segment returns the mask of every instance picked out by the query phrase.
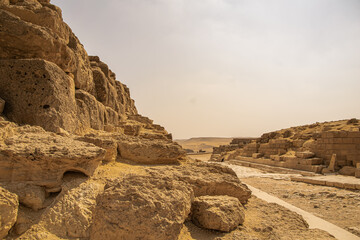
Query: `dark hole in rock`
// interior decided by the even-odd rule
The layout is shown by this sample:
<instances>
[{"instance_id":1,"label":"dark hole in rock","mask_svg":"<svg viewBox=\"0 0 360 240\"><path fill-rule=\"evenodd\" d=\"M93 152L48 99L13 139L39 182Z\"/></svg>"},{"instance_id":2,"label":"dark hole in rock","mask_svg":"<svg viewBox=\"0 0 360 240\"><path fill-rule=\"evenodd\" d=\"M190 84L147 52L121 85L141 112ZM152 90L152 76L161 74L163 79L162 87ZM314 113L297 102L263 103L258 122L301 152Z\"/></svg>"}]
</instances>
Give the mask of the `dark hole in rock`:
<instances>
[{"instance_id":1,"label":"dark hole in rock","mask_svg":"<svg viewBox=\"0 0 360 240\"><path fill-rule=\"evenodd\" d=\"M50 106L46 104L47 105L43 105L43 108L46 109L50 108Z\"/></svg>"},{"instance_id":2,"label":"dark hole in rock","mask_svg":"<svg viewBox=\"0 0 360 240\"><path fill-rule=\"evenodd\" d=\"M78 170L69 170L65 172L64 171L63 177L64 178L62 178L64 182L68 182L73 180L81 178L82 179L86 179L89 177L86 174Z\"/></svg>"}]
</instances>

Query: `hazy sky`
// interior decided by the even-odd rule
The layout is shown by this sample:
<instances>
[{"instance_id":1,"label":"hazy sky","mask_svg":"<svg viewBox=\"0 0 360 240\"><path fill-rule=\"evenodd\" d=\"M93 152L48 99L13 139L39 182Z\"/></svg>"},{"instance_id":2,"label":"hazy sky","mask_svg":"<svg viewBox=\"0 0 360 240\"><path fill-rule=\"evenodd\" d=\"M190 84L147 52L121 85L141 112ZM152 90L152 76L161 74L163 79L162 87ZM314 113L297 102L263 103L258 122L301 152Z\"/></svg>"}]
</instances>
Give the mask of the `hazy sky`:
<instances>
[{"instance_id":1,"label":"hazy sky","mask_svg":"<svg viewBox=\"0 0 360 240\"><path fill-rule=\"evenodd\" d=\"M356 117L360 119L360 0L102 0L53 0L52 3L63 8L63 17L84 45L89 55L98 55L116 74L118 79L129 87L139 112L165 127L176 138L185 138L199 136L258 136L262 133L298 125Z\"/></svg>"}]
</instances>

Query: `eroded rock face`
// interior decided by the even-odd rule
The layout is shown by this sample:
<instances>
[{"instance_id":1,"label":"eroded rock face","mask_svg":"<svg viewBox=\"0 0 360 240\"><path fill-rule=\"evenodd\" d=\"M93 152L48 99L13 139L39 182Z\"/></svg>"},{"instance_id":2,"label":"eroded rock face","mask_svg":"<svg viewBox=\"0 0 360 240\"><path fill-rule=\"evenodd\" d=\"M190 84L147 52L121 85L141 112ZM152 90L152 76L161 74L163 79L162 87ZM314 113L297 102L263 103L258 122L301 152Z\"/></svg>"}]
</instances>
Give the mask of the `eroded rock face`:
<instances>
[{"instance_id":1,"label":"eroded rock face","mask_svg":"<svg viewBox=\"0 0 360 240\"><path fill-rule=\"evenodd\" d=\"M244 208L243 207L237 198L226 196L203 196L195 199L192 206L192 221L197 225L203 228L228 232L235 229L238 225L243 223L245 218Z\"/></svg>"},{"instance_id":2,"label":"eroded rock face","mask_svg":"<svg viewBox=\"0 0 360 240\"><path fill-rule=\"evenodd\" d=\"M3 24L0 33L0 42L1 52L0 57L4 59L39 58L52 62L59 66L65 72L71 74L74 78L76 87L90 92L94 87L90 65L86 51L68 26L62 21L61 10L52 4L33 0L31 1L13 1L2 3L0 13L0 19Z\"/></svg>"},{"instance_id":3,"label":"eroded rock face","mask_svg":"<svg viewBox=\"0 0 360 240\"><path fill-rule=\"evenodd\" d=\"M118 151L121 157L125 159L131 160L135 162L146 164L150 164L165 163L169 164L173 163L177 163L181 157L185 156L185 151L176 143L169 141L156 140L140 139L132 138L128 137L128 138L119 139L118 144Z\"/></svg>"},{"instance_id":4,"label":"eroded rock face","mask_svg":"<svg viewBox=\"0 0 360 240\"><path fill-rule=\"evenodd\" d=\"M105 150L92 144L74 140L70 138L63 137L46 131L39 127L30 126L26 126L11 128L9 126L7 132L10 132L5 139L1 139L3 143L0 142L0 181L25 182L30 182L49 187L60 184L63 174L67 171L79 171L87 175L91 175L96 168L101 162L105 154ZM7 126L5 123L3 126Z\"/></svg>"},{"instance_id":5,"label":"eroded rock face","mask_svg":"<svg viewBox=\"0 0 360 240\"><path fill-rule=\"evenodd\" d=\"M8 232L15 223L17 218L18 208L19 204L17 195L8 191L0 186L0 239L3 239L8 233Z\"/></svg>"},{"instance_id":6,"label":"eroded rock face","mask_svg":"<svg viewBox=\"0 0 360 240\"><path fill-rule=\"evenodd\" d=\"M169 240L176 239L181 229L183 223L190 212L191 203L193 194L188 186L168 178L156 177L152 178L141 176L132 176L130 175L121 180L109 183L104 193L99 196L94 218L96 219L92 227L91 232L90 239L96 240L105 239L113 240L124 239L130 239Z\"/></svg>"},{"instance_id":7,"label":"eroded rock face","mask_svg":"<svg viewBox=\"0 0 360 240\"><path fill-rule=\"evenodd\" d=\"M41 59L27 59L25 60L0 60L0 95L7 103L4 113L10 120L20 124L27 124L41 126L46 130L56 132L57 128L62 128L70 132L74 132L77 127L74 85L73 80L68 76L55 64Z\"/></svg>"}]
</instances>

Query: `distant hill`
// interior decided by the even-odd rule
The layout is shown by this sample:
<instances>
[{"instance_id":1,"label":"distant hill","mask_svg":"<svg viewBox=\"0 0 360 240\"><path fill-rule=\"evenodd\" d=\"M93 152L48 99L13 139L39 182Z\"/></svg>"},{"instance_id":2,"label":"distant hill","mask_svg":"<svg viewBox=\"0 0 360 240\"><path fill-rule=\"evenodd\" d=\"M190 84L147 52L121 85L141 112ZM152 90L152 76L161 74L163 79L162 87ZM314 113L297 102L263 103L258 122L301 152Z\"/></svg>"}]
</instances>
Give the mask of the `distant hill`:
<instances>
[{"instance_id":1,"label":"distant hill","mask_svg":"<svg viewBox=\"0 0 360 240\"><path fill-rule=\"evenodd\" d=\"M189 149L194 151L195 152L199 152L197 151L202 150L208 152L212 152L213 147L217 147L221 145L226 145L230 143L233 138L210 137L209 137L193 137L195 138L185 139L181 139L173 140L178 143L185 149Z\"/></svg>"}]
</instances>

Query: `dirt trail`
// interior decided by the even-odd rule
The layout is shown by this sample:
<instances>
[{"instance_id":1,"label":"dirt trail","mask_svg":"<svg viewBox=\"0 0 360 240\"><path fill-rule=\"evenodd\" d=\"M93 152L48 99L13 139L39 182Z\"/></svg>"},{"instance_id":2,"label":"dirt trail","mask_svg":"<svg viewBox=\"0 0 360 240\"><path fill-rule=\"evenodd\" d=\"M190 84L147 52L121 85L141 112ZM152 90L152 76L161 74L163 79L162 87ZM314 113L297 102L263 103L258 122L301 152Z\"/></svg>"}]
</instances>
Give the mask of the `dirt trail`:
<instances>
[{"instance_id":1,"label":"dirt trail","mask_svg":"<svg viewBox=\"0 0 360 240\"><path fill-rule=\"evenodd\" d=\"M276 182L287 182L287 185L293 183L285 180L291 179L289 178L298 175L296 174L291 174L269 173L256 169L251 168L232 165L227 165L234 170L237 174L252 190L254 195L268 202L274 202L302 215L307 222L311 228L318 228L326 231L333 235L339 239L355 239L359 240L360 238L353 234L331 223L308 212L303 210L304 209L309 211L308 208L304 207L303 204L299 204L299 202L303 202L307 199L300 199L303 201L291 202L301 208L296 207L284 201L277 197L267 194L266 191L273 194L273 190L270 189L272 185L277 191L275 193L281 192L281 184L277 184ZM256 188L250 186L248 182L255 185L255 186L264 190L264 192ZM264 182L266 182L269 181L270 186L264 186ZM316 192L315 188L319 188L319 186L309 186L314 188L313 191ZM344 223L339 226L343 226L349 223ZM335 192L338 189L333 188ZM338 190L341 191L346 191L344 190ZM263 178L268 178L267 180ZM295 185L298 183L294 183Z\"/></svg>"}]
</instances>

